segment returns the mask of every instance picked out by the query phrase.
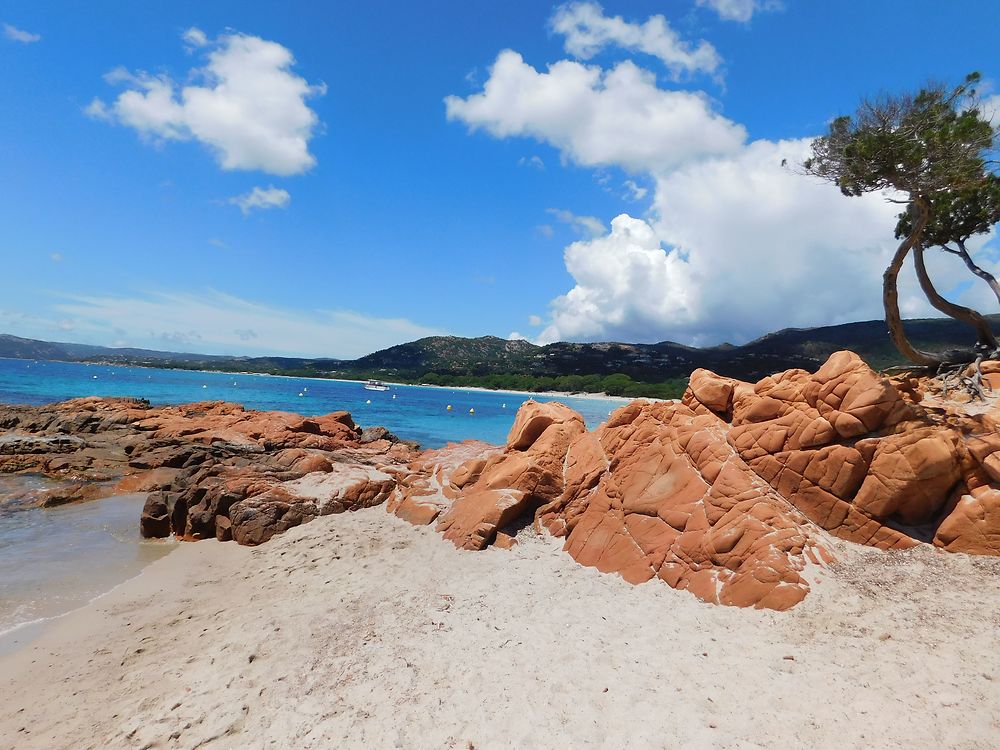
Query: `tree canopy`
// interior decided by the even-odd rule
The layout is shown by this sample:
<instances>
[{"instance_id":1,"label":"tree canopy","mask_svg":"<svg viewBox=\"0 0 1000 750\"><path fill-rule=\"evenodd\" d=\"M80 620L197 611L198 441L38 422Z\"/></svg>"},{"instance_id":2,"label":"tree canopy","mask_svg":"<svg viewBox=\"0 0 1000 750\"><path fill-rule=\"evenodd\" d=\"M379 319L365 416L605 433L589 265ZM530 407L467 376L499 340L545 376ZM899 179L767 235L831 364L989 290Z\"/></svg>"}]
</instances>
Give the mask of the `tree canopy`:
<instances>
[{"instance_id":1,"label":"tree canopy","mask_svg":"<svg viewBox=\"0 0 1000 750\"><path fill-rule=\"evenodd\" d=\"M971 73L960 86L951 89L939 84L928 86L915 94L887 95L864 101L853 116L840 116L831 123L828 133L812 142L812 155L804 164L806 171L836 183L845 196L859 196L867 192L894 189L914 197L931 195L978 186L986 177L987 153L994 151L997 133L979 107L974 86L981 80L979 73Z\"/></svg>"},{"instance_id":2,"label":"tree canopy","mask_svg":"<svg viewBox=\"0 0 1000 750\"><path fill-rule=\"evenodd\" d=\"M994 174L987 174L982 182L960 189L940 192L930 199L930 215L923 234L923 241L928 246L946 247L954 243L964 244L974 235L988 233L1000 220L1000 177ZM908 211L899 215L895 236L898 240L906 237L912 231L912 222Z\"/></svg>"},{"instance_id":3,"label":"tree canopy","mask_svg":"<svg viewBox=\"0 0 1000 750\"><path fill-rule=\"evenodd\" d=\"M888 199L908 204L906 212L901 215L895 231L900 244L883 275L883 301L889 333L900 352L917 364L930 365L972 358L977 352L930 353L917 350L906 337L898 307L897 276L910 251L922 291L935 308L975 328L979 355L986 349L995 357L1000 349L987 321L977 311L950 302L936 290L924 264L924 248L937 245L962 256L970 270L985 278L990 276L972 262L963 244L970 236L987 231L999 219L1000 187L994 171L998 131L983 113L975 88L981 76L973 72L957 87L931 84L914 93L879 96L862 102L854 114L833 119L827 134L812 141L812 155L803 164L806 172L836 184L845 197L886 190ZM1000 298L1000 286L992 285ZM957 242L958 250L949 245Z\"/></svg>"}]
</instances>

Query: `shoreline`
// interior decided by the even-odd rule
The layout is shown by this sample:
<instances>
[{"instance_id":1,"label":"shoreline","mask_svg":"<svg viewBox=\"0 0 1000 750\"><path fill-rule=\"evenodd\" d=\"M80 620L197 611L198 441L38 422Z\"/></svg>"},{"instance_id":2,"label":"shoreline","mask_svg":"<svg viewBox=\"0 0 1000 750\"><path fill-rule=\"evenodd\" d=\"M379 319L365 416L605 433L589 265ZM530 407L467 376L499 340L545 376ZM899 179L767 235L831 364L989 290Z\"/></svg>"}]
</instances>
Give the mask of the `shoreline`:
<instances>
[{"instance_id":1,"label":"shoreline","mask_svg":"<svg viewBox=\"0 0 1000 750\"><path fill-rule=\"evenodd\" d=\"M433 388L445 390L493 393L506 394L531 397L536 396L551 398L567 397L584 400L619 401L624 405L635 400L658 401L664 400L651 397L637 397L633 398L627 397L611 396L605 393L573 392L563 392L553 391L533 392L517 391L501 389L492 389L475 386L444 386L395 383L388 381L382 381L391 385L421 388ZM366 382L364 381L349 381L353 382Z\"/></svg>"},{"instance_id":2,"label":"shoreline","mask_svg":"<svg viewBox=\"0 0 1000 750\"><path fill-rule=\"evenodd\" d=\"M159 370L230 376L246 376L293 379L323 382L338 382L364 384L366 380L347 378L329 378L310 376L287 375L261 372L209 370L130 364L120 364L97 362L31 359L0 357L0 360L23 362L51 362L74 365ZM494 389L478 386L447 386L415 384L384 380L386 384L398 387L429 388L444 390L451 390L531 396L539 396L549 398L567 397L591 400L619 401L626 403L636 400L660 401L665 399L643 396L633 398L620 396L613 396L603 393L549 391L539 392Z\"/></svg>"},{"instance_id":3,"label":"shoreline","mask_svg":"<svg viewBox=\"0 0 1000 750\"><path fill-rule=\"evenodd\" d=\"M24 649L0 657L0 736L6 749L90 746L229 747L272 744L302 748L412 746L497 748L511 746L817 746L910 748L939 746L988 747L995 737L995 676L1000 668L990 625L1000 613L1000 578L995 563L922 549L890 554L835 542L840 563L815 573L821 580L803 603L783 613L706 605L657 581L635 586L575 563L552 537L523 529L513 550L457 551L427 527L413 527L379 508L317 518L253 549L211 540L183 544L102 598L61 618ZM746 689L767 682L768 691Z\"/></svg>"},{"instance_id":4,"label":"shoreline","mask_svg":"<svg viewBox=\"0 0 1000 750\"><path fill-rule=\"evenodd\" d=\"M141 540L141 543L156 543L160 541L172 547L161 556L148 562L136 571L135 574L115 584L107 590L95 595L85 602L63 613L45 616L17 624L0 633L0 666L5 658L20 652L34 644L59 622L98 603L106 597L112 596L116 591L140 577L149 567L158 563L178 551L182 543L173 538L166 540Z\"/></svg>"},{"instance_id":5,"label":"shoreline","mask_svg":"<svg viewBox=\"0 0 1000 750\"><path fill-rule=\"evenodd\" d=\"M4 610L0 619L0 654L23 647L54 622L114 591L117 587L139 575L149 565L172 553L177 547L177 540L142 539L139 532L139 516L147 497L147 492L117 494L50 507L34 506L16 508L5 514L3 530L0 534L0 569L4 579L0 584L0 597ZM7 487L8 496L17 494L17 487ZM25 563L30 569L20 570Z\"/></svg>"}]
</instances>

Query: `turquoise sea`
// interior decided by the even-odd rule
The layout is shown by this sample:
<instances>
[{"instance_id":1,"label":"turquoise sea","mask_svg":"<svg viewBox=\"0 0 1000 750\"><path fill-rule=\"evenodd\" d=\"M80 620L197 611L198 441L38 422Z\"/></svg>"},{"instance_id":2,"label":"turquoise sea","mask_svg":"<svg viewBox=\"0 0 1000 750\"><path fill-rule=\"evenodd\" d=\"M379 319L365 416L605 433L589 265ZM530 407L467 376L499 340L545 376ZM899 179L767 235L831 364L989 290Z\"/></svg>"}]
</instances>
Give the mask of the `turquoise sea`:
<instances>
[{"instance_id":1,"label":"turquoise sea","mask_svg":"<svg viewBox=\"0 0 1000 750\"><path fill-rule=\"evenodd\" d=\"M501 392L398 385L385 392L367 391L358 382L299 378L39 361L0 359L0 404L39 404L83 396L121 396L145 398L155 405L212 400L234 401L253 409L289 411L312 415L347 409L361 427L383 425L403 439L414 440L427 448L439 447L450 441L477 439L502 445L519 406L531 397L538 401L557 400L580 412L592 429L627 400L587 398L567 396L549 397Z\"/></svg>"},{"instance_id":2,"label":"turquoise sea","mask_svg":"<svg viewBox=\"0 0 1000 750\"><path fill-rule=\"evenodd\" d=\"M22 360L0 359L0 404L40 404L82 396L120 396L145 398L155 405L211 400L233 401L255 409L320 414L343 409L351 412L359 426L386 426L403 439L415 440L426 448L471 438L502 445L519 406L531 396L523 394L398 385L385 392L368 391L355 382ZM170 551L176 543L139 539L138 520L144 496L136 495L49 509L16 507L16 503L0 503L0 652L24 645L45 621L77 608L138 573L147 564ZM580 412L592 429L625 400L611 399L533 396L538 401L559 400ZM0 476L0 497L26 496L47 484L42 476Z\"/></svg>"}]
</instances>

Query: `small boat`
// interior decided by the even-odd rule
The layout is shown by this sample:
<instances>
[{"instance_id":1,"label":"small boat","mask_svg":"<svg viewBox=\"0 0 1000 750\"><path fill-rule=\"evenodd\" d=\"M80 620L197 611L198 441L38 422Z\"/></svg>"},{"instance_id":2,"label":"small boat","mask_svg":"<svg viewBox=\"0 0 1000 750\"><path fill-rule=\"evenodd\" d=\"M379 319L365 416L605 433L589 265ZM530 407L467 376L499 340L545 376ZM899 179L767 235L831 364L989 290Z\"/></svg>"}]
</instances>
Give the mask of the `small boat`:
<instances>
[{"instance_id":1,"label":"small boat","mask_svg":"<svg viewBox=\"0 0 1000 750\"><path fill-rule=\"evenodd\" d=\"M364 385L365 390L380 391L388 391L390 387L383 382L378 380L373 379L369 379Z\"/></svg>"}]
</instances>

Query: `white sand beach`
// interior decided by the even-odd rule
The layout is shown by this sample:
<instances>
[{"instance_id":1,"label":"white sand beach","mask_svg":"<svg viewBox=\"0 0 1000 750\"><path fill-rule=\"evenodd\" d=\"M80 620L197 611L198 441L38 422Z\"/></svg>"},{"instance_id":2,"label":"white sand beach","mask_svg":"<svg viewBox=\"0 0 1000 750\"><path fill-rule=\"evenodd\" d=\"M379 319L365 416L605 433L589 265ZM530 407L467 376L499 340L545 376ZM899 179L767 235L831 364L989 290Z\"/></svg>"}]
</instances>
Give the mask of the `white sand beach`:
<instances>
[{"instance_id":1,"label":"white sand beach","mask_svg":"<svg viewBox=\"0 0 1000 750\"><path fill-rule=\"evenodd\" d=\"M320 518L254 549L208 541L183 545L110 594L52 624L36 641L0 659L0 745L5 748L505 748L510 747L763 748L786 747L992 749L1000 736L1000 560L940 553L928 548L893 554L833 542L842 562L819 575L820 582L802 604L784 613L712 606L654 581L637 587L576 564L552 538L523 530L513 551L458 552L427 527L415 527L377 509Z\"/></svg>"}]
</instances>

